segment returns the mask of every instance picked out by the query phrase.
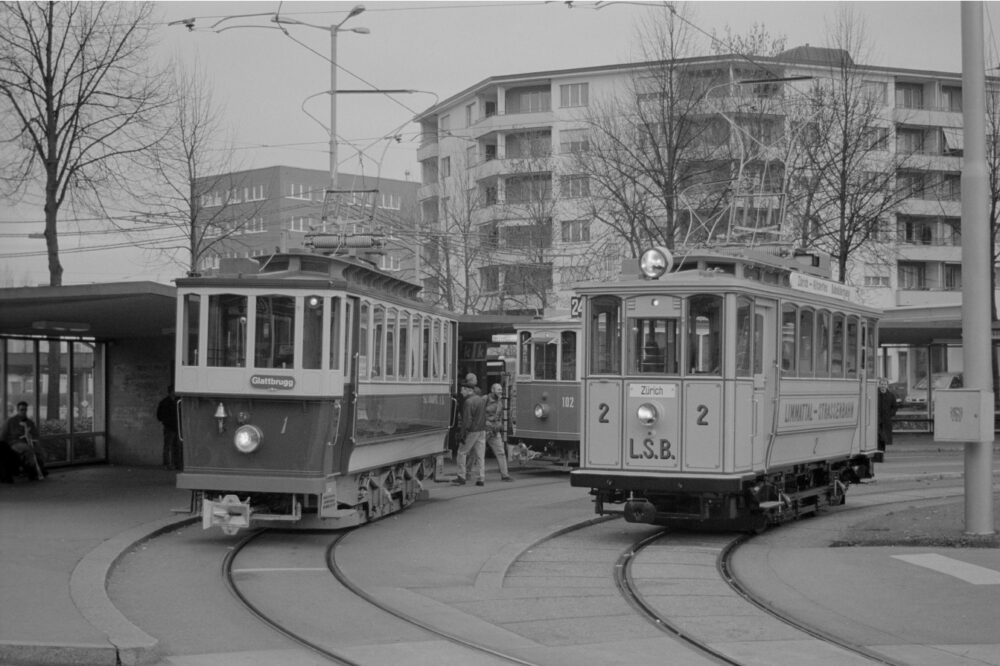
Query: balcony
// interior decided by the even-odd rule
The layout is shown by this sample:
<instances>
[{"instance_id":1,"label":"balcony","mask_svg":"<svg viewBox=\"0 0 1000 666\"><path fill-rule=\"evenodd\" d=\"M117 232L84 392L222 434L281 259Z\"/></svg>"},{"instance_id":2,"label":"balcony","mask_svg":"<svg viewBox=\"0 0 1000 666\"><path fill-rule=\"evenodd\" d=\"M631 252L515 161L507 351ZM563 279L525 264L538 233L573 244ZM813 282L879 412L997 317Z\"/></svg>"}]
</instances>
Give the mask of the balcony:
<instances>
[{"instance_id":1,"label":"balcony","mask_svg":"<svg viewBox=\"0 0 1000 666\"><path fill-rule=\"evenodd\" d=\"M473 138L480 139L493 133L518 129L527 129L549 127L554 123L554 114L551 109L546 111L522 113L497 114L485 117L476 122L470 129L473 133Z\"/></svg>"},{"instance_id":2,"label":"balcony","mask_svg":"<svg viewBox=\"0 0 1000 666\"><path fill-rule=\"evenodd\" d=\"M437 158L439 155L439 144L436 140L428 143L424 143L419 146L417 150L417 161L420 162L428 159Z\"/></svg>"},{"instance_id":3,"label":"balcony","mask_svg":"<svg viewBox=\"0 0 1000 666\"><path fill-rule=\"evenodd\" d=\"M929 108L910 108L897 106L892 109L891 117L893 122L903 124L931 127L950 126L962 126L962 113L943 109Z\"/></svg>"},{"instance_id":4,"label":"balcony","mask_svg":"<svg viewBox=\"0 0 1000 666\"><path fill-rule=\"evenodd\" d=\"M423 200L439 197L439 185L436 183L421 185L417 191L417 196L418 200Z\"/></svg>"},{"instance_id":5,"label":"balcony","mask_svg":"<svg viewBox=\"0 0 1000 666\"><path fill-rule=\"evenodd\" d=\"M936 288L924 288L920 289L899 289L895 292L896 298L895 306L961 306L962 298L962 290L944 290Z\"/></svg>"},{"instance_id":6,"label":"balcony","mask_svg":"<svg viewBox=\"0 0 1000 666\"><path fill-rule=\"evenodd\" d=\"M906 215L939 216L946 217L961 217L961 202L960 197L953 199L909 198L901 202L897 212Z\"/></svg>"}]
</instances>

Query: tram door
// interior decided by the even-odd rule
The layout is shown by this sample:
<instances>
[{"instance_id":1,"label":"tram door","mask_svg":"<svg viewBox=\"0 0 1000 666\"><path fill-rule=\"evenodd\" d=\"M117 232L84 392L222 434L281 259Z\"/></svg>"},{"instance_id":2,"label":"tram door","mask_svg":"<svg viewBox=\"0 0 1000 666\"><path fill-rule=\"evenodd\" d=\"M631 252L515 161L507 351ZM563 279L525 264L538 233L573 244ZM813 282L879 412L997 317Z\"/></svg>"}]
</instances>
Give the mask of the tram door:
<instances>
[{"instance_id":1,"label":"tram door","mask_svg":"<svg viewBox=\"0 0 1000 666\"><path fill-rule=\"evenodd\" d=\"M752 431L752 460L755 465L763 464L769 439L775 425L775 406L777 398L777 307L776 302L758 298L755 303L754 332L753 388L754 424Z\"/></svg>"}]
</instances>

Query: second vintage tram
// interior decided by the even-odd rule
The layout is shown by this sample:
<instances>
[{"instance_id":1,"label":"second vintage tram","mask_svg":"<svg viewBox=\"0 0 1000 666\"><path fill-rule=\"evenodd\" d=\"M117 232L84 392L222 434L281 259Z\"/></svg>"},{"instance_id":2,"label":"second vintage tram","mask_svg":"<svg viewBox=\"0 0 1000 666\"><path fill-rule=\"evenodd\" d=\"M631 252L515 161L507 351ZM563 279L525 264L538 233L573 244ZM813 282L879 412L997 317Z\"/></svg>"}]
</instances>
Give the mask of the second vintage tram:
<instances>
[{"instance_id":1,"label":"second vintage tram","mask_svg":"<svg viewBox=\"0 0 1000 666\"><path fill-rule=\"evenodd\" d=\"M680 526L757 530L843 501L848 483L871 476L876 455L877 391L874 372L878 311L857 302L848 286L827 279L815 256L793 254L778 248L724 248L685 255L673 271L673 257L661 247L645 252L640 261L642 275L616 282L580 286L578 293L583 302L583 349L587 350L582 377L584 411L580 468L571 473L571 485L590 488L598 513L612 512L612 505L622 505L628 521Z\"/></svg>"},{"instance_id":2,"label":"second vintage tram","mask_svg":"<svg viewBox=\"0 0 1000 666\"><path fill-rule=\"evenodd\" d=\"M452 409L451 384L454 372L456 324L452 318L416 299L418 286L380 271L362 259L300 250L264 257L237 273L179 279L175 382L180 401L180 431L184 452L184 471L178 475L177 486L193 492L193 510L201 512L204 527L220 526L228 534L249 526L332 528L354 526L400 510L424 494L422 481L440 471Z\"/></svg>"}]
</instances>

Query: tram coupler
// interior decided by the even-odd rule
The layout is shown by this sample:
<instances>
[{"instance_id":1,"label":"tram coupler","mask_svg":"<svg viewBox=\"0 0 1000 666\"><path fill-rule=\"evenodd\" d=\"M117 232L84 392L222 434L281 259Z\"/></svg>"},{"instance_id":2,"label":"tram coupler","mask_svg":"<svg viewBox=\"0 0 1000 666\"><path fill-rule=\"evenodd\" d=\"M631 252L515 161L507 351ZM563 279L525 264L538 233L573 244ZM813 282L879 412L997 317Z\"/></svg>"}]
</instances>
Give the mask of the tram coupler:
<instances>
[{"instance_id":1,"label":"tram coupler","mask_svg":"<svg viewBox=\"0 0 1000 666\"><path fill-rule=\"evenodd\" d=\"M624 509L624 517L627 522L638 523L653 523L656 516L656 510L653 504L649 501L632 499L625 502Z\"/></svg>"},{"instance_id":2,"label":"tram coupler","mask_svg":"<svg viewBox=\"0 0 1000 666\"><path fill-rule=\"evenodd\" d=\"M243 502L235 495L230 494L224 496L221 500L217 501L202 499L202 529L208 529L214 526L219 526L225 534L235 534L238 530L249 527L251 511L249 500Z\"/></svg>"}]
</instances>

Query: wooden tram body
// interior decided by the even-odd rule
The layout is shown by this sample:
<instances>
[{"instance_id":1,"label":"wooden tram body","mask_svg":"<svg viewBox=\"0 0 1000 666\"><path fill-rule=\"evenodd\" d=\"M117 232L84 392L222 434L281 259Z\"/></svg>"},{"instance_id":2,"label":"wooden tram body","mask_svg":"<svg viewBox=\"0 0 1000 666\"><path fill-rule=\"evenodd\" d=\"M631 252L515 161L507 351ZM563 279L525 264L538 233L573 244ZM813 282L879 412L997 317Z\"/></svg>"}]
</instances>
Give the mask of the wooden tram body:
<instances>
[{"instance_id":1,"label":"wooden tram body","mask_svg":"<svg viewBox=\"0 0 1000 666\"><path fill-rule=\"evenodd\" d=\"M878 312L846 297L853 289L826 279L809 256L784 256L759 249L720 250L687 255L675 271L668 252L658 249L643 256L642 266L658 277L582 286L578 292L584 300L583 347L587 351L582 378L584 412L580 468L571 473L571 484L592 489L597 513L610 512L609 505L622 504L628 521L680 526L758 529L843 501L847 484L872 475L872 458L876 455L877 391L874 370Z\"/></svg>"},{"instance_id":2,"label":"wooden tram body","mask_svg":"<svg viewBox=\"0 0 1000 666\"><path fill-rule=\"evenodd\" d=\"M536 320L516 326L517 352L514 381L511 390L511 442L516 446L526 448L528 458L553 462L568 467L579 466L581 367L580 338L581 326L579 318L566 317Z\"/></svg>"},{"instance_id":3,"label":"wooden tram body","mask_svg":"<svg viewBox=\"0 0 1000 666\"><path fill-rule=\"evenodd\" d=\"M184 471L178 475L177 486L193 491L192 510L201 512L203 527L219 526L229 534L248 526L276 525L301 528L336 528L354 526L400 510L424 494L422 480L440 469L452 409L451 382L455 356L456 322L415 299L419 287L382 272L356 258L294 251L261 258L253 273L179 279L175 387L180 399L180 433L184 449Z\"/></svg>"}]
</instances>

